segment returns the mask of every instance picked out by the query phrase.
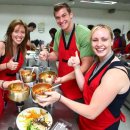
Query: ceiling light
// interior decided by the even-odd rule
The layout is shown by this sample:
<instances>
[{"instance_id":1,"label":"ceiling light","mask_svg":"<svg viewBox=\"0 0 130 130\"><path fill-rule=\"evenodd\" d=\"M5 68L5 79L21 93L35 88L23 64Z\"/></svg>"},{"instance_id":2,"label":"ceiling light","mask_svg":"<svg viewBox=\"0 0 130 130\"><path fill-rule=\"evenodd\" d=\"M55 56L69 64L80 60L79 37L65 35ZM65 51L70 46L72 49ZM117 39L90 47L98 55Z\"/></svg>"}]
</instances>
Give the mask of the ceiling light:
<instances>
[{"instance_id":1,"label":"ceiling light","mask_svg":"<svg viewBox=\"0 0 130 130\"><path fill-rule=\"evenodd\" d=\"M107 4L112 5L118 3L114 1L106 1L94 0L80 0L80 2L83 2L96 4Z\"/></svg>"}]
</instances>

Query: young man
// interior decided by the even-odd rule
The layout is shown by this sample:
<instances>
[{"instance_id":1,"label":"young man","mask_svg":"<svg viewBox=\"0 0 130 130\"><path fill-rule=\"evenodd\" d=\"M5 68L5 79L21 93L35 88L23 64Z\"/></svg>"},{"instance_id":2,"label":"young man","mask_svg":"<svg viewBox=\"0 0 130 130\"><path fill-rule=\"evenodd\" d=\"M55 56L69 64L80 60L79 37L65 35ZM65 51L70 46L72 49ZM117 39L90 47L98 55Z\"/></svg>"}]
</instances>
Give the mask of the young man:
<instances>
[{"instance_id":1,"label":"young man","mask_svg":"<svg viewBox=\"0 0 130 130\"><path fill-rule=\"evenodd\" d=\"M68 66L67 64L68 60L70 57L75 55L75 51L78 51L78 53L80 57L81 62L81 66L80 68L82 72L82 73L86 72L91 65L93 61L93 51L91 50L90 39L90 30L87 28L83 26L78 24L79 25L74 24L73 20L73 13L71 12L71 8L65 3L60 3L54 6L54 16L56 20L57 24L61 29L56 32L54 42L53 52L49 53L48 52L43 50L40 54L39 56L41 60L47 60L47 58L50 60L57 60L59 61L58 72L58 76L59 76L55 81L55 83L62 83L61 87L60 88L62 91L63 95L73 100L78 100L82 98L82 94L76 82L75 77L74 71L73 67Z\"/></svg>"}]
</instances>

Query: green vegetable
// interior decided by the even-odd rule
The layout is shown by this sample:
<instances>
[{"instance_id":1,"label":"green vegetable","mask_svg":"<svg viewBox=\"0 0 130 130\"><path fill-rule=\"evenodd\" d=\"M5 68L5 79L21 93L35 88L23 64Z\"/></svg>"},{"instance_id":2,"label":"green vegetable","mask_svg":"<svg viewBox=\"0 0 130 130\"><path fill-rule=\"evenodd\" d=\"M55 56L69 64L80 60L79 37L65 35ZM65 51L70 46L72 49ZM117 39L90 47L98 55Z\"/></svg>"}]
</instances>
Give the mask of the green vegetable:
<instances>
[{"instance_id":1,"label":"green vegetable","mask_svg":"<svg viewBox=\"0 0 130 130\"><path fill-rule=\"evenodd\" d=\"M38 128L33 125L32 120L28 126L27 125L27 130L40 130Z\"/></svg>"}]
</instances>

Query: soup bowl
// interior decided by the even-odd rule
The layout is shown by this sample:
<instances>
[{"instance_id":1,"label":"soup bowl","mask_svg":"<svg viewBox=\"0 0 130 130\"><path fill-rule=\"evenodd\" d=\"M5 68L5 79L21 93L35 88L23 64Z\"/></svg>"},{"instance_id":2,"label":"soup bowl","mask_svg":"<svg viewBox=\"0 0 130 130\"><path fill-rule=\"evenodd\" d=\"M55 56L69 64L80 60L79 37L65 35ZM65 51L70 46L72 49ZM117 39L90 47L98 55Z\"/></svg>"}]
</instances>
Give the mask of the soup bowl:
<instances>
[{"instance_id":1,"label":"soup bowl","mask_svg":"<svg viewBox=\"0 0 130 130\"><path fill-rule=\"evenodd\" d=\"M13 83L8 86L8 91L7 89L8 93L8 98L13 101L17 102L21 102L27 100L30 94L30 88L27 84L19 83Z\"/></svg>"},{"instance_id":2,"label":"soup bowl","mask_svg":"<svg viewBox=\"0 0 130 130\"><path fill-rule=\"evenodd\" d=\"M42 83L46 83L53 84L57 76L56 72L49 70L51 71L45 71L40 73L39 76L39 82Z\"/></svg>"},{"instance_id":3,"label":"soup bowl","mask_svg":"<svg viewBox=\"0 0 130 130\"><path fill-rule=\"evenodd\" d=\"M35 84L32 88L31 95L32 93L32 98L35 103L39 103L38 102L37 96L41 96L42 98L47 97L44 93L46 91L52 91L52 85L47 83L37 83L39 84Z\"/></svg>"},{"instance_id":4,"label":"soup bowl","mask_svg":"<svg viewBox=\"0 0 130 130\"><path fill-rule=\"evenodd\" d=\"M21 70L20 72L23 82L26 83L34 82L36 79L36 73L35 72L31 72L31 70Z\"/></svg>"}]
</instances>

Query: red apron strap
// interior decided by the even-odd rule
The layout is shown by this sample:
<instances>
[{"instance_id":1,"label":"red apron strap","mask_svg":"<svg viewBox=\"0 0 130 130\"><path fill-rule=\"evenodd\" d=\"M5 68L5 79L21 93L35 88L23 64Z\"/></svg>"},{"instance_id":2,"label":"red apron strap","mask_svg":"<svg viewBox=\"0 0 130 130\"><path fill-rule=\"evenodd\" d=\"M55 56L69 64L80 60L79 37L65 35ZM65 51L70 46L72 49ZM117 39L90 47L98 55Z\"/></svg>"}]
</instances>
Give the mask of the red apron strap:
<instances>
[{"instance_id":1,"label":"red apron strap","mask_svg":"<svg viewBox=\"0 0 130 130\"><path fill-rule=\"evenodd\" d=\"M120 119L122 122L126 122L126 117L121 111L120 115Z\"/></svg>"},{"instance_id":2,"label":"red apron strap","mask_svg":"<svg viewBox=\"0 0 130 130\"><path fill-rule=\"evenodd\" d=\"M120 111L120 116L114 121L116 122L120 120L123 122L126 122L126 116L121 112Z\"/></svg>"}]
</instances>

